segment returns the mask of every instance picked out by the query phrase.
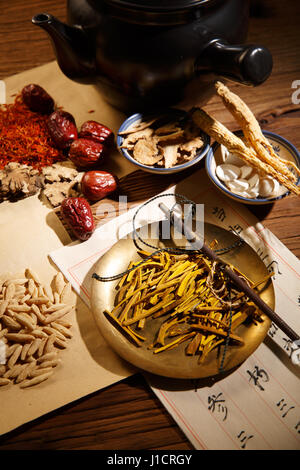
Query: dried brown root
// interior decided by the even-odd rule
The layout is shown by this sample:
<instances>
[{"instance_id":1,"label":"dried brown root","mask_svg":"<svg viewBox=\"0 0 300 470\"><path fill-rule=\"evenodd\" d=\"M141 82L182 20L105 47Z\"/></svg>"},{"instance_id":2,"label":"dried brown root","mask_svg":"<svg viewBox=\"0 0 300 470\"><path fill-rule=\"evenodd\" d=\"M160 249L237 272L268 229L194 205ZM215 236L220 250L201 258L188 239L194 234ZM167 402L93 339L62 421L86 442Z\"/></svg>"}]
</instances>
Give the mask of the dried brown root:
<instances>
[{"instance_id":1,"label":"dried brown root","mask_svg":"<svg viewBox=\"0 0 300 470\"><path fill-rule=\"evenodd\" d=\"M235 154L251 166L254 167L262 173L271 176L293 193L299 196L300 194L300 188L290 181L287 177L283 175L269 164L264 162L259 159L255 151L244 144L244 143L241 139L231 132L221 123L212 117L202 109L196 108L191 111L191 116L195 124L201 129L209 135L217 142L221 145L224 145L229 151L231 153Z\"/></svg>"},{"instance_id":2,"label":"dried brown root","mask_svg":"<svg viewBox=\"0 0 300 470\"><path fill-rule=\"evenodd\" d=\"M270 164L293 182L296 181L295 175L289 170L287 166L293 167L297 174L300 175L300 169L293 163L280 158L275 152L272 146L264 135L256 118L253 113L243 100L239 96L232 92L222 82L217 82L215 86L217 93L222 100L225 106L230 112L239 124L247 140L248 145L253 148L264 162Z\"/></svg>"}]
</instances>

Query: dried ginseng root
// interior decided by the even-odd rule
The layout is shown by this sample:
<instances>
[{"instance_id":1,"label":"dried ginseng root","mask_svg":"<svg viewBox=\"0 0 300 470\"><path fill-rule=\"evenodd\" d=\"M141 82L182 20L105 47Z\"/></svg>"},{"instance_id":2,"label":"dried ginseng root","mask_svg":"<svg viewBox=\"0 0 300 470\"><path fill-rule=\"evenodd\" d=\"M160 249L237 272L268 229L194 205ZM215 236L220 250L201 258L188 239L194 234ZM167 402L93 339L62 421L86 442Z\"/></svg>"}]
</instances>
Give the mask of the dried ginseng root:
<instances>
[{"instance_id":1,"label":"dried ginseng root","mask_svg":"<svg viewBox=\"0 0 300 470\"><path fill-rule=\"evenodd\" d=\"M152 256L146 251L138 251L144 262L129 263L128 271L116 287L117 292L114 309L104 312L113 325L138 347L144 344L156 354L172 349L182 343L188 343L185 350L186 356L199 356L199 363L204 361L209 352L224 342L228 337L230 343L237 345L243 344L243 339L237 334L236 330L240 324L246 321L258 322L262 321L260 311L246 296L234 286L217 264L212 262L202 254L179 254L163 251ZM258 282L254 283L243 274L236 270L253 289L266 285L273 273ZM146 330L147 323L159 318L155 335L149 338L149 332L153 329Z\"/></svg>"},{"instance_id":2,"label":"dried ginseng root","mask_svg":"<svg viewBox=\"0 0 300 470\"><path fill-rule=\"evenodd\" d=\"M281 159L275 152L272 146L262 132L259 124L253 113L243 100L239 96L232 92L221 82L217 82L215 85L216 91L221 98L225 106L231 113L238 123L243 131L245 137L249 146L253 148L261 159L261 160L270 165L289 179L290 181L295 182L297 178L295 176L289 169L289 166L293 168L296 174L300 175L300 170L294 163Z\"/></svg>"},{"instance_id":3,"label":"dried ginseng root","mask_svg":"<svg viewBox=\"0 0 300 470\"><path fill-rule=\"evenodd\" d=\"M221 123L204 111L204 109L196 108L191 111L192 118L195 124L213 138L217 142L221 145L223 145L227 148L229 152L235 154L243 160L249 165L255 168L264 175L270 175L281 184L296 195L300 195L300 188L275 168L269 163L266 163L259 158L259 156L254 149L249 147L237 136L231 132Z\"/></svg>"},{"instance_id":4,"label":"dried ginseng root","mask_svg":"<svg viewBox=\"0 0 300 470\"><path fill-rule=\"evenodd\" d=\"M67 319L72 317L75 309L75 297L69 283L65 281L61 273L55 275L50 285L43 285L32 270L27 269L19 275L6 275L0 276L0 387L11 384L17 384L22 388L27 388L41 383L50 378L61 361L61 351L66 348L70 339L73 335L70 329L72 323Z\"/></svg>"}]
</instances>

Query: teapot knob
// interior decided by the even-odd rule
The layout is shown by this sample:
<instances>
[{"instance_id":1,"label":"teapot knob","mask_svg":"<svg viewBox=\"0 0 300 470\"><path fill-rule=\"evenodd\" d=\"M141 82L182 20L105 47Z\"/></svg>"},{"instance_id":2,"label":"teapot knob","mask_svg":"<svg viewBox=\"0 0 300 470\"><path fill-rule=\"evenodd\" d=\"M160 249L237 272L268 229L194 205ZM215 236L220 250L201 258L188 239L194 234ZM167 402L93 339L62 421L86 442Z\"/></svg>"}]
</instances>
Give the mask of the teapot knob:
<instances>
[{"instance_id":1,"label":"teapot knob","mask_svg":"<svg viewBox=\"0 0 300 470\"><path fill-rule=\"evenodd\" d=\"M248 85L256 86L262 84L271 74L273 66L273 60L270 51L265 47L257 45L231 45L222 40L216 39L208 44L196 63L196 71L208 70L217 74L241 83Z\"/></svg>"}]
</instances>

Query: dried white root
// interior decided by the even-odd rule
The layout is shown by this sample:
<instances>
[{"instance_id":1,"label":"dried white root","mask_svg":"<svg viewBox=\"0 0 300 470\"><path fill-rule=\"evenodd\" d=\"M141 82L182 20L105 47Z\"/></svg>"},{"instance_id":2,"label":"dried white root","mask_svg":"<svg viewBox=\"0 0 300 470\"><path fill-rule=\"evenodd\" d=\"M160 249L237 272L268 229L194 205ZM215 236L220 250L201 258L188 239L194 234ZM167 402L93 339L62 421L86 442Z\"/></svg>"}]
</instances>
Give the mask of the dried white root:
<instances>
[{"instance_id":1,"label":"dried white root","mask_svg":"<svg viewBox=\"0 0 300 470\"><path fill-rule=\"evenodd\" d=\"M221 150L223 163L216 166L216 175L230 191L237 195L251 199L259 197L268 198L276 197L282 191L282 187L278 182L278 181L270 176L263 175L255 171L255 169L250 166L243 164L243 161L236 156L228 152L227 149L222 146Z\"/></svg>"},{"instance_id":2,"label":"dried white root","mask_svg":"<svg viewBox=\"0 0 300 470\"><path fill-rule=\"evenodd\" d=\"M295 170L296 174L300 175L300 170L294 163L283 160L277 155L269 142L263 133L258 122L253 113L243 100L239 96L232 92L222 82L217 82L215 86L217 93L221 98L226 108L229 110L240 126L246 138L248 146L253 148L261 161L272 166L275 169L283 176L287 178L292 182L296 182L296 176L290 171L289 166L291 166Z\"/></svg>"}]
</instances>

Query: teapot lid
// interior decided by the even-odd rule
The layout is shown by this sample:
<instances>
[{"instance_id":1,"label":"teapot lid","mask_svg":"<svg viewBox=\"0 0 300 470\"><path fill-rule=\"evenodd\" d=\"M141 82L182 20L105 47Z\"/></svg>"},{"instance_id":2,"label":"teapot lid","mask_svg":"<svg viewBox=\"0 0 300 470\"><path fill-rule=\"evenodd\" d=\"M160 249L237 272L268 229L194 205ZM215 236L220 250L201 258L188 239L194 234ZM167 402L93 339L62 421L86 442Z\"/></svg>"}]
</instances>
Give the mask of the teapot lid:
<instances>
[{"instance_id":1,"label":"teapot lid","mask_svg":"<svg viewBox=\"0 0 300 470\"><path fill-rule=\"evenodd\" d=\"M142 10L163 11L173 11L185 9L199 6L203 4L213 3L216 0L148 0L141 2L138 0L108 0L108 3L112 3L121 7L138 9Z\"/></svg>"}]
</instances>

